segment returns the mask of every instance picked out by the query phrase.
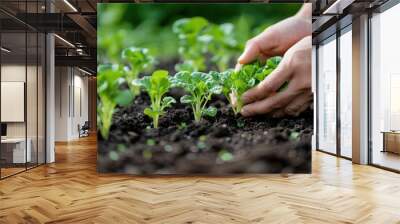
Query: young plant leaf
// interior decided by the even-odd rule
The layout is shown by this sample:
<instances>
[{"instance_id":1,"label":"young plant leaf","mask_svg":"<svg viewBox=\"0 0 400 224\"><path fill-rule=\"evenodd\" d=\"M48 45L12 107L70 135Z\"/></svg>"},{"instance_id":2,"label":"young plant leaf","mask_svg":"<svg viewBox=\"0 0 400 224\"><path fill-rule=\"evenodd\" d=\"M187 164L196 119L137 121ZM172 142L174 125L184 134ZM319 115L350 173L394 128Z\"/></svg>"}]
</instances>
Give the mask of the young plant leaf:
<instances>
[{"instance_id":1,"label":"young plant leaf","mask_svg":"<svg viewBox=\"0 0 400 224\"><path fill-rule=\"evenodd\" d=\"M199 17L194 17L192 18L185 18L177 20L173 25L173 32L177 34L178 36L180 46L178 51L181 56L183 60L183 64L179 64L175 67L177 71L186 71L190 72L202 70L206 68L205 62L206 62L204 55L206 48L204 44L201 40L201 34L205 28L210 24L205 18Z\"/></svg>"},{"instance_id":2,"label":"young plant leaf","mask_svg":"<svg viewBox=\"0 0 400 224\"><path fill-rule=\"evenodd\" d=\"M174 87L179 87L184 89L189 95L184 96L180 98L181 103L190 104L192 108L194 116L196 122L200 122L202 115L215 116L216 112L216 108L211 109L207 108L207 103L211 98L213 94L220 94L222 90L222 87L217 80L214 72L207 73L199 72L194 72L190 73L186 71L182 71L175 74L171 81Z\"/></svg>"},{"instance_id":3,"label":"young plant leaf","mask_svg":"<svg viewBox=\"0 0 400 224\"><path fill-rule=\"evenodd\" d=\"M171 83L168 75L168 71L162 70L158 70L153 72L151 76L146 76L140 79L134 81L135 85L142 87L146 91L150 98L151 103L150 107L145 108L144 114L152 118L153 120L153 127L158 129L159 117L163 115L166 108L171 106L172 104L176 102L174 98L168 96L164 98L164 95L168 92L171 87Z\"/></svg>"},{"instance_id":4,"label":"young plant leaf","mask_svg":"<svg viewBox=\"0 0 400 224\"><path fill-rule=\"evenodd\" d=\"M122 66L118 65L98 65L97 86L98 99L97 112L97 118L100 131L101 134L104 139L108 139L109 131L112 121L112 116L114 112L117 105L126 106L130 104L133 98L132 93L128 90L122 90L120 85L124 83Z\"/></svg>"},{"instance_id":5,"label":"young plant leaf","mask_svg":"<svg viewBox=\"0 0 400 224\"><path fill-rule=\"evenodd\" d=\"M211 106L203 110L204 115L211 117L215 117L217 113L217 108Z\"/></svg>"},{"instance_id":6,"label":"young plant leaf","mask_svg":"<svg viewBox=\"0 0 400 224\"><path fill-rule=\"evenodd\" d=\"M140 90L134 81L138 77L139 73L143 72L144 70L148 68L155 62L154 58L150 55L148 49L144 48L141 48L132 47L125 49L122 52L122 56L121 54L122 59L128 62L129 66L124 68L124 77L131 91L134 96L138 95Z\"/></svg>"}]
</instances>

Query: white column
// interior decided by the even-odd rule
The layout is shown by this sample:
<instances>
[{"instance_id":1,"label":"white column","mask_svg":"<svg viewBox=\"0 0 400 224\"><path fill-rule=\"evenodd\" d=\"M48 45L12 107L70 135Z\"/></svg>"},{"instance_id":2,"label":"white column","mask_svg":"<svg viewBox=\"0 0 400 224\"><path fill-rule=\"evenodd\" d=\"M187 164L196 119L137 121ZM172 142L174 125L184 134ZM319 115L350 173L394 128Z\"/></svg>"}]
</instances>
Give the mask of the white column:
<instances>
[{"instance_id":1,"label":"white column","mask_svg":"<svg viewBox=\"0 0 400 224\"><path fill-rule=\"evenodd\" d=\"M368 164L368 15L361 15L360 17L353 19L352 30L353 28L352 43L352 61L353 67L352 93L353 97L352 104L352 159L354 163L363 164Z\"/></svg>"},{"instance_id":2,"label":"white column","mask_svg":"<svg viewBox=\"0 0 400 224\"><path fill-rule=\"evenodd\" d=\"M46 35L46 163L50 163L55 162L55 146L54 142L55 130L55 45L54 34L50 33ZM54 6L50 1L46 1L46 12L54 12Z\"/></svg>"},{"instance_id":3,"label":"white column","mask_svg":"<svg viewBox=\"0 0 400 224\"><path fill-rule=\"evenodd\" d=\"M46 95L47 99L46 106L47 104L46 113L47 116L46 119L47 124L46 129L46 139L47 147L46 151L47 159L46 163L51 163L55 161L54 134L55 136L55 57L54 50L55 46L54 39L54 34L47 34L46 40L47 50L46 54L47 58L47 68L46 75L47 73L46 82Z\"/></svg>"}]
</instances>

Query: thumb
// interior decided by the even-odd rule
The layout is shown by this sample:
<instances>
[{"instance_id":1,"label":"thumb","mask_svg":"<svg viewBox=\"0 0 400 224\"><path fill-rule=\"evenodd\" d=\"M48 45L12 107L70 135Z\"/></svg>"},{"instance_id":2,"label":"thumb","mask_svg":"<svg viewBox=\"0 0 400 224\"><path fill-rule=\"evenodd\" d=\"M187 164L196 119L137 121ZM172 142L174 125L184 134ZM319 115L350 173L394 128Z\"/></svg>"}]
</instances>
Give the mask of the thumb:
<instances>
[{"instance_id":1,"label":"thumb","mask_svg":"<svg viewBox=\"0 0 400 224\"><path fill-rule=\"evenodd\" d=\"M249 40L246 44L244 52L242 53L238 59L238 63L241 64L246 64L251 62L255 60L259 56L260 52L260 47L259 42L256 38L252 38L254 39Z\"/></svg>"}]
</instances>

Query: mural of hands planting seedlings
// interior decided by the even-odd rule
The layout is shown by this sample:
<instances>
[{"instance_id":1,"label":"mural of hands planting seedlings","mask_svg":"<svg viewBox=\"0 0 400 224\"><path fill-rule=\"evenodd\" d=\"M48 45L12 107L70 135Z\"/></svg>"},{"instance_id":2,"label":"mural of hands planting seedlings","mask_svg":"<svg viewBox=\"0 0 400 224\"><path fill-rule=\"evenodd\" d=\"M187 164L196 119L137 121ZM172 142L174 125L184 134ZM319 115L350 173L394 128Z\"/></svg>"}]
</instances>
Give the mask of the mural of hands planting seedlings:
<instances>
[{"instance_id":1,"label":"mural of hands planting seedlings","mask_svg":"<svg viewBox=\"0 0 400 224\"><path fill-rule=\"evenodd\" d=\"M311 9L311 5L293 4L109 4L103 3L98 5L98 110L98 171L141 175L158 174L196 174L219 175L255 173L311 173L311 139L313 131L313 120L311 82Z\"/></svg>"}]
</instances>

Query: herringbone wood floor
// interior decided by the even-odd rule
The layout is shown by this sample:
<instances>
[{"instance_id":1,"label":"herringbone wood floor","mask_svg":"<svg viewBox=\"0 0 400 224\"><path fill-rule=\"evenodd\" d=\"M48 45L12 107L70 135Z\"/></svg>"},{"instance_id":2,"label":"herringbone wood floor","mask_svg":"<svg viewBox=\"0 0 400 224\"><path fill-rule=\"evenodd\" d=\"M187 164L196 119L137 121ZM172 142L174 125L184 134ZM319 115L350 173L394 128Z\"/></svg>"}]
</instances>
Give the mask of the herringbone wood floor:
<instances>
[{"instance_id":1,"label":"herringbone wood floor","mask_svg":"<svg viewBox=\"0 0 400 224\"><path fill-rule=\"evenodd\" d=\"M96 170L96 140L92 137L67 144L57 144L56 163L34 169L22 174L0 181L0 223L111 223L166 223L170 224L185 223L345 223L400 223L400 175L375 168L366 166L353 165L348 161L318 152L313 153L313 175L291 175L287 177L276 175L248 176L219 178L213 177L132 177L120 175L97 175Z\"/></svg>"}]
</instances>

